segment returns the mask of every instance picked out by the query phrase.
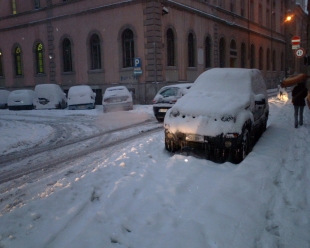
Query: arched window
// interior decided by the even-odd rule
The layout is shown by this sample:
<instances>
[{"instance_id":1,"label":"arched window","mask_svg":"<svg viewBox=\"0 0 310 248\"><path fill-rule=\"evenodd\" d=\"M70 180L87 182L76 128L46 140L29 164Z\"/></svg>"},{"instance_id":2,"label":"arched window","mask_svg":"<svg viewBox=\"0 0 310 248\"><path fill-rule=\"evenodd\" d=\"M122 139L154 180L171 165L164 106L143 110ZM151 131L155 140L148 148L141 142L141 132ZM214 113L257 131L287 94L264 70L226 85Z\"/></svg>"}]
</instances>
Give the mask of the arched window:
<instances>
[{"instance_id":1,"label":"arched window","mask_svg":"<svg viewBox=\"0 0 310 248\"><path fill-rule=\"evenodd\" d=\"M277 51L273 50L272 59L272 65L273 69L272 67L273 71L276 71L276 52Z\"/></svg>"},{"instance_id":2,"label":"arched window","mask_svg":"<svg viewBox=\"0 0 310 248\"><path fill-rule=\"evenodd\" d=\"M250 68L255 68L255 47L252 43L250 50Z\"/></svg>"},{"instance_id":3,"label":"arched window","mask_svg":"<svg viewBox=\"0 0 310 248\"><path fill-rule=\"evenodd\" d=\"M194 37L192 33L191 32L188 36L188 67L193 67L197 66L195 64L195 46Z\"/></svg>"},{"instance_id":4,"label":"arched window","mask_svg":"<svg viewBox=\"0 0 310 248\"><path fill-rule=\"evenodd\" d=\"M207 68L211 67L211 53L212 49L211 44L211 39L208 35L208 37L206 37L205 44L205 67Z\"/></svg>"},{"instance_id":5,"label":"arched window","mask_svg":"<svg viewBox=\"0 0 310 248\"><path fill-rule=\"evenodd\" d=\"M270 50L268 47L266 55L266 70L269 71L270 69Z\"/></svg>"},{"instance_id":6,"label":"arched window","mask_svg":"<svg viewBox=\"0 0 310 248\"><path fill-rule=\"evenodd\" d=\"M175 66L175 45L174 36L173 32L171 28L170 27L167 31L167 62L167 66Z\"/></svg>"},{"instance_id":7,"label":"arched window","mask_svg":"<svg viewBox=\"0 0 310 248\"><path fill-rule=\"evenodd\" d=\"M3 61L2 63L3 59L3 55L1 49L0 52L0 76L4 76L3 67Z\"/></svg>"},{"instance_id":8,"label":"arched window","mask_svg":"<svg viewBox=\"0 0 310 248\"><path fill-rule=\"evenodd\" d=\"M245 43L242 43L241 46L241 54L240 67L242 68L246 68L246 47Z\"/></svg>"},{"instance_id":9,"label":"arched window","mask_svg":"<svg viewBox=\"0 0 310 248\"><path fill-rule=\"evenodd\" d=\"M66 72L71 72L73 67L72 66L72 58L71 47L71 43L69 39L67 38L66 37L63 41L62 46L63 44L63 71Z\"/></svg>"},{"instance_id":10,"label":"arched window","mask_svg":"<svg viewBox=\"0 0 310 248\"><path fill-rule=\"evenodd\" d=\"M133 67L134 54L134 35L131 29L125 29L122 34L122 49L123 55L123 68L132 67Z\"/></svg>"},{"instance_id":11,"label":"arched window","mask_svg":"<svg viewBox=\"0 0 310 248\"><path fill-rule=\"evenodd\" d=\"M43 45L40 43L39 42L36 46L36 52L35 50L36 56L36 70L37 74L44 73L43 55Z\"/></svg>"},{"instance_id":12,"label":"arched window","mask_svg":"<svg viewBox=\"0 0 310 248\"><path fill-rule=\"evenodd\" d=\"M262 70L263 70L263 49L264 48L260 47L259 52L259 69Z\"/></svg>"},{"instance_id":13,"label":"arched window","mask_svg":"<svg viewBox=\"0 0 310 248\"><path fill-rule=\"evenodd\" d=\"M93 34L91 37L90 42L91 60L91 69L93 70L97 69L101 69L101 55L100 40L99 36L97 34Z\"/></svg>"},{"instance_id":14,"label":"arched window","mask_svg":"<svg viewBox=\"0 0 310 248\"><path fill-rule=\"evenodd\" d=\"M21 51L20 47L16 47L14 52L14 56L15 70L15 75L20 76L18 75L22 75L22 66Z\"/></svg>"},{"instance_id":15,"label":"arched window","mask_svg":"<svg viewBox=\"0 0 310 248\"><path fill-rule=\"evenodd\" d=\"M225 63L226 56L225 55L226 51L225 46L226 48L226 44L224 38L221 38L219 42L219 61L220 59L219 63L220 63L219 65L221 68L225 67L226 64Z\"/></svg>"}]
</instances>

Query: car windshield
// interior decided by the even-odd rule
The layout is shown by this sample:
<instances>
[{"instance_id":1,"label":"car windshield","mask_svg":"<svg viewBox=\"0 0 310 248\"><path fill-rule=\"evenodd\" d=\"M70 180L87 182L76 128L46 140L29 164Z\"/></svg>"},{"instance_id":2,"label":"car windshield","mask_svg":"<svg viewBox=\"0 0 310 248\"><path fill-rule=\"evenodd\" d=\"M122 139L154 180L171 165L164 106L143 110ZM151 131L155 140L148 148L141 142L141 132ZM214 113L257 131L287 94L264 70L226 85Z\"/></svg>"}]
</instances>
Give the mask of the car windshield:
<instances>
[{"instance_id":1,"label":"car windshield","mask_svg":"<svg viewBox=\"0 0 310 248\"><path fill-rule=\"evenodd\" d=\"M163 97L176 96L177 96L178 92L178 88L174 87L170 88L167 88L162 90L159 94L163 96Z\"/></svg>"}]
</instances>

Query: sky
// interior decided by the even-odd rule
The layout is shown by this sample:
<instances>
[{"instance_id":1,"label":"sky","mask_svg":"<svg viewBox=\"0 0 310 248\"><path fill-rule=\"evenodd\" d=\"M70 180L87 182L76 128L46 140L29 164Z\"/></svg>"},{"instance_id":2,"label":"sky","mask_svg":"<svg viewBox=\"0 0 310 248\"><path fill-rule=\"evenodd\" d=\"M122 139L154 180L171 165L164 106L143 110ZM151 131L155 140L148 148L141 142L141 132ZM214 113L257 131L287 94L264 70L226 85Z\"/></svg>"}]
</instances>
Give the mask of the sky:
<instances>
[{"instance_id":1,"label":"sky","mask_svg":"<svg viewBox=\"0 0 310 248\"><path fill-rule=\"evenodd\" d=\"M0 185L0 248L7 248L59 248L103 247L108 248L224 248L254 247L259 248L275 247L288 248L294 247L303 248L310 248L310 166L310 109L305 108L304 125L294 129L293 110L289 93L288 97L282 100L275 96L269 99L270 112L267 129L250 154L239 164L225 163L219 164L188 154L171 154L164 149L164 131L160 130L147 136L118 145L106 155L104 150L94 152L65 165L58 170L30 181L25 177L17 180L22 183L14 188L14 181ZM151 105L135 105L132 111L116 113L103 113L101 105L92 110L57 110L43 111L39 110L19 111L0 110L0 156L22 152L33 147L48 144L55 129L55 121L70 126L70 139L78 138L82 135L92 135L118 126L145 120L153 120L156 124ZM9 168L1 166L0 173ZM118 119L120 115L125 119Z\"/></svg>"}]
</instances>

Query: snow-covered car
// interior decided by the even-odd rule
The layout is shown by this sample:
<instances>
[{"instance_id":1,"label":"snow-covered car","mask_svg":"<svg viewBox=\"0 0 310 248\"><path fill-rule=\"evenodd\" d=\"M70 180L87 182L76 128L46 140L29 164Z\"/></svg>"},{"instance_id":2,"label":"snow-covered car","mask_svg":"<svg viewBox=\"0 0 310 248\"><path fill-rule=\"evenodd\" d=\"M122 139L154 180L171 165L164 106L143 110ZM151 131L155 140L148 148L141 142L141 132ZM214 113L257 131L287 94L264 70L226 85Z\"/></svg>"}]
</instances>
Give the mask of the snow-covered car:
<instances>
[{"instance_id":1,"label":"snow-covered car","mask_svg":"<svg viewBox=\"0 0 310 248\"><path fill-rule=\"evenodd\" d=\"M86 85L80 85L76 86L71 86L68 92L68 102L67 100L69 110L86 109L94 109L95 107L95 101L96 93L94 93L90 86Z\"/></svg>"},{"instance_id":2,"label":"snow-covered car","mask_svg":"<svg viewBox=\"0 0 310 248\"><path fill-rule=\"evenodd\" d=\"M8 105L7 102L8 104L8 97L10 93L10 91L2 89L0 89L0 109L6 109Z\"/></svg>"},{"instance_id":3,"label":"snow-covered car","mask_svg":"<svg viewBox=\"0 0 310 248\"><path fill-rule=\"evenodd\" d=\"M174 106L168 110L164 120L165 136L165 146L166 150L173 152L183 149L190 151L198 151L203 154L206 158L218 162L222 162L229 161L237 163L241 162L247 155L251 151L252 147L266 129L269 112L268 98L264 79L260 71L256 69L222 68L215 68L202 73L196 80L188 93L176 102Z\"/></svg>"},{"instance_id":4,"label":"snow-covered car","mask_svg":"<svg viewBox=\"0 0 310 248\"><path fill-rule=\"evenodd\" d=\"M133 102L132 95L129 91L125 86L117 86L113 87L110 87L106 89L104 94L103 95L102 103L103 107L103 112L115 111L124 110L128 111L133 109Z\"/></svg>"},{"instance_id":5,"label":"snow-covered car","mask_svg":"<svg viewBox=\"0 0 310 248\"><path fill-rule=\"evenodd\" d=\"M186 83L184 84L178 84L167 86L162 87L155 96L153 100L153 109L154 115L159 122L162 122L168 109L169 109L175 104L177 100L186 94L192 85L192 83Z\"/></svg>"},{"instance_id":6,"label":"snow-covered car","mask_svg":"<svg viewBox=\"0 0 310 248\"><path fill-rule=\"evenodd\" d=\"M55 84L37 84L35 88L35 94L33 102L34 108L38 110L39 109L63 109L67 107L67 100L66 95L60 87L59 85Z\"/></svg>"},{"instance_id":7,"label":"snow-covered car","mask_svg":"<svg viewBox=\"0 0 310 248\"><path fill-rule=\"evenodd\" d=\"M29 110L33 109L33 105L34 91L32 90L26 89L22 89L20 90L15 90L11 92L10 93L8 97L8 106L9 110Z\"/></svg>"}]
</instances>

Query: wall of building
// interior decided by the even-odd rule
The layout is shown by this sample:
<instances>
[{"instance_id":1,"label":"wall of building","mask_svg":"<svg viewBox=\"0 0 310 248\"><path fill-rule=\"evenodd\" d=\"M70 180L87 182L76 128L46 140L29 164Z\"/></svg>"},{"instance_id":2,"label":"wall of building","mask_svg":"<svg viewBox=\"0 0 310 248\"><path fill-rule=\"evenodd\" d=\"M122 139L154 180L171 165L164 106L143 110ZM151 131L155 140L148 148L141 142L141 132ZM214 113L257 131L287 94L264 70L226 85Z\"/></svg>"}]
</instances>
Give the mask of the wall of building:
<instances>
[{"instance_id":1,"label":"wall of building","mask_svg":"<svg viewBox=\"0 0 310 248\"><path fill-rule=\"evenodd\" d=\"M232 11L228 1L220 7L218 1L188 1L182 0L176 1L149 1L151 0L121 2L117 0L102 1L98 0L89 1L85 0L69 1L64 2L57 0L41 1L40 9L34 9L29 0L25 6L17 0L17 15L12 15L12 7L7 0L0 12L0 50L2 54L4 75L0 77L0 87L6 87L12 89L24 87L33 88L38 83L58 83L65 91L75 84L87 84L101 94L107 87L121 84L126 86L133 92L136 103L149 104L158 90L165 85L180 82L191 82L206 69L204 54L205 50L205 40L207 36L211 37L212 43L212 67L219 67L219 41L222 37L226 42L225 57L226 66L241 67L241 43L246 43L246 67L250 69L250 44L255 46L255 68L259 66L259 48L263 50L263 66L262 71L268 88L275 88L285 73L282 56L286 56L286 38L281 17L285 16L284 1L276 1L275 7L272 0L268 4L265 0L260 2L263 13L259 13L258 2L254 1L256 5L253 20L249 20L248 15L249 5L244 6L245 15L241 17L241 0L236 0ZM126 28L130 28L134 33L135 57L141 58L143 74L137 77L133 75L133 68L122 68L122 54L121 33ZM101 42L102 69L96 70L90 70L90 55L89 38L94 33L99 35ZM176 66L167 66L167 50L166 33L168 28L173 28L175 36ZM62 42L65 37L71 41L72 49L73 68L72 72L63 72ZM35 45L38 41L44 46L44 74L36 74L35 55ZM194 67L188 67L187 37L189 33L194 34L196 63ZM19 76L14 75L14 48L18 44L22 50L22 59L23 75ZM266 54L268 49L276 54L275 65L276 70L267 70L266 63ZM266 28L267 8L277 16L274 24ZM236 50L232 56L230 47L231 40L236 42ZM169 10L169 14L162 14L163 6Z\"/></svg>"}]
</instances>

